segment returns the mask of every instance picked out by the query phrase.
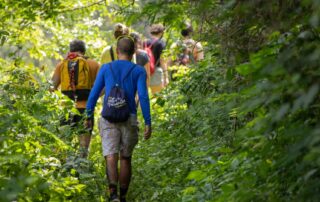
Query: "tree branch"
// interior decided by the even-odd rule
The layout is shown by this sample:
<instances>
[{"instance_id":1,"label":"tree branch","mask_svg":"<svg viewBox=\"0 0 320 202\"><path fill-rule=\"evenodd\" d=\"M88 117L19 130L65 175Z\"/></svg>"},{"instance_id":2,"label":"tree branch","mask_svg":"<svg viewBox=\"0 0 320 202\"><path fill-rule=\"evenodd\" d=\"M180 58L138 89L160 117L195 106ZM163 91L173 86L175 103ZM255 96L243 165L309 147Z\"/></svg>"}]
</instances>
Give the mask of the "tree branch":
<instances>
[{"instance_id":1,"label":"tree branch","mask_svg":"<svg viewBox=\"0 0 320 202\"><path fill-rule=\"evenodd\" d=\"M85 9L90 7L104 3L106 3L106 2L105 0L101 0L87 5L86 6L78 7L71 9L62 10L61 13L64 12L74 11L79 10Z\"/></svg>"}]
</instances>

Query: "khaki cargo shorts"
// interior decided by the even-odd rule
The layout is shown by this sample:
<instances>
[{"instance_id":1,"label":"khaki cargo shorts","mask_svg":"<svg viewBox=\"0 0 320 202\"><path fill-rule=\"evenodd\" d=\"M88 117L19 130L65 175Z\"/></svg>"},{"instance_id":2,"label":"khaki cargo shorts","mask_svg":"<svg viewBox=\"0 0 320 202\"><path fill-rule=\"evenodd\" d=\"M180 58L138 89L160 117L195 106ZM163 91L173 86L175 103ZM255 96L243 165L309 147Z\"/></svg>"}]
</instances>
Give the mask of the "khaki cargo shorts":
<instances>
[{"instance_id":1,"label":"khaki cargo shorts","mask_svg":"<svg viewBox=\"0 0 320 202\"><path fill-rule=\"evenodd\" d=\"M99 123L99 128L101 139L102 144L103 156L105 156L121 152L124 157L131 157L134 148L138 142L138 125L137 116L132 114L126 122L120 123L111 123L102 117L100 118Z\"/></svg>"}]
</instances>

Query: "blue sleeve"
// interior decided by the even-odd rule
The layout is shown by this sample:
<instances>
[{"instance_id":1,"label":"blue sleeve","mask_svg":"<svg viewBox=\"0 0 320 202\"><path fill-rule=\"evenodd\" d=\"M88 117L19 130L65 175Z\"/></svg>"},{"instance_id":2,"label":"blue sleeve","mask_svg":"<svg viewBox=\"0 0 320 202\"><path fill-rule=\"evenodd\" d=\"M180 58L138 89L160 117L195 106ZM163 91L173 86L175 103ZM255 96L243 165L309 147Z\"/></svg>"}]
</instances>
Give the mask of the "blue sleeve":
<instances>
[{"instance_id":1,"label":"blue sleeve","mask_svg":"<svg viewBox=\"0 0 320 202\"><path fill-rule=\"evenodd\" d=\"M103 65L99 71L95 81L94 84L93 88L91 90L87 103L86 108L87 116L91 117L93 115L96 104L101 92L105 85L105 81L104 77L106 70L105 66Z\"/></svg>"},{"instance_id":2,"label":"blue sleeve","mask_svg":"<svg viewBox=\"0 0 320 202\"><path fill-rule=\"evenodd\" d=\"M139 72L138 83L137 87L140 104L142 111L145 123L145 125L151 125L151 124L150 105L147 86L146 79L147 81L147 75L145 70L143 68L141 72Z\"/></svg>"}]
</instances>

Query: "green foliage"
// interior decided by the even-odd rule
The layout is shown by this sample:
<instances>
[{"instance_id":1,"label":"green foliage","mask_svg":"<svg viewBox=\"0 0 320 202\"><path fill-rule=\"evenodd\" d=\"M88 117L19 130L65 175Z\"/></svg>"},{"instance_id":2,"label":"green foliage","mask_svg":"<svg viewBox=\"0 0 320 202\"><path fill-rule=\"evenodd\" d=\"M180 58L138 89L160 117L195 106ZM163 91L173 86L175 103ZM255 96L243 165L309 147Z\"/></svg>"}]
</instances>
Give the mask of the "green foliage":
<instances>
[{"instance_id":1,"label":"green foliage","mask_svg":"<svg viewBox=\"0 0 320 202\"><path fill-rule=\"evenodd\" d=\"M130 196L137 201L318 201L319 197L319 99L319 31L314 25L319 17L317 13L318 1L306 1L300 5L299 1L231 1L219 4L211 3L217 7L212 11L208 2L196 1L206 21L201 34L206 36L207 46L206 59L187 73L183 71L177 74L180 78L159 95L153 106L154 135L150 142L142 143L134 155L134 177ZM192 19L196 21L201 20L194 7L189 7ZM161 8L155 8L163 15L170 14ZM185 15L177 10L176 16ZM171 1L161 1L170 4L176 4ZM212 25L217 32L211 30ZM211 11L212 15L205 15Z\"/></svg>"},{"instance_id":2,"label":"green foliage","mask_svg":"<svg viewBox=\"0 0 320 202\"><path fill-rule=\"evenodd\" d=\"M34 69L21 67L15 68L2 61L1 66L8 66L1 69L2 81L1 79L0 116L0 126L1 132L0 141L1 147L0 154L1 158L0 181L0 201L22 200L31 201L59 201L68 200L75 201L92 199L93 195L96 201L103 196L103 177L98 174L94 168L92 163L88 161L77 157L77 138L69 127L60 127L59 121L62 115L71 111L72 103L64 98L60 98L53 94L48 92L48 85L42 74Z\"/></svg>"},{"instance_id":3,"label":"green foliage","mask_svg":"<svg viewBox=\"0 0 320 202\"><path fill-rule=\"evenodd\" d=\"M110 22L121 20L138 27L143 23L163 22L167 28L165 37L169 44L179 38L179 34L183 20L191 20L195 30L194 38L205 44L206 59L190 69L179 69L176 74L177 80L152 100L153 136L149 141L140 141L133 157L133 177L129 192L129 200L138 201L318 201L320 192L319 125L320 110L319 106L319 60L320 56L319 37L319 0L245 1L225 1L211 0L189 1L154 0L142 1L91 1L1 1L0 43L1 47L0 78L0 201L104 201L105 171L99 137L93 137L89 161L77 157L78 145L76 132L68 126L60 126L59 119L74 111L73 104L58 93L48 93L48 75L57 59L61 59L67 50L68 42L74 38L84 39L88 46L88 55L97 60L105 44L113 42Z\"/></svg>"},{"instance_id":4,"label":"green foliage","mask_svg":"<svg viewBox=\"0 0 320 202\"><path fill-rule=\"evenodd\" d=\"M73 39L78 38L84 40L88 46L87 55L92 58L98 60L102 50L107 43L111 43L112 39L109 22L116 19L108 9L103 5L104 1L0 1L2 21L0 23L0 47L1 51L0 72L1 76L0 83L1 87L0 104L0 143L1 147L0 154L1 161L0 178L0 201L100 201L105 199L105 173L104 162L99 145L99 137L92 137L93 146L88 161L78 157L78 134L82 129L76 130L67 126L60 126L60 120L68 117L70 112L76 112L72 102L66 99L60 93L49 93L48 89L50 85L48 81L58 60L62 59L67 52L69 43Z\"/></svg>"}]
</instances>

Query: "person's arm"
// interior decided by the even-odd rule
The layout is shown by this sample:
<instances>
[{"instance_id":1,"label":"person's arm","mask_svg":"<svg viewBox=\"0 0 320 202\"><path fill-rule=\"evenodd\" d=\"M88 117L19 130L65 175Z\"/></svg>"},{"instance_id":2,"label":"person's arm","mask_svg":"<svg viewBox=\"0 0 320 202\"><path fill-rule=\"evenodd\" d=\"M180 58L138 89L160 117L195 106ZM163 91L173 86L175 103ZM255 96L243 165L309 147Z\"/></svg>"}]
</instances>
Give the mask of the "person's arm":
<instances>
[{"instance_id":1,"label":"person's arm","mask_svg":"<svg viewBox=\"0 0 320 202\"><path fill-rule=\"evenodd\" d=\"M147 76L147 87L150 87L150 78L151 74L150 69L150 62L149 58L147 54L144 50L140 50L140 49L138 50L140 55L138 56L142 57L140 59L141 64L144 64L144 69L146 70Z\"/></svg>"},{"instance_id":2,"label":"person's arm","mask_svg":"<svg viewBox=\"0 0 320 202\"><path fill-rule=\"evenodd\" d=\"M99 71L96 79L94 83L93 88L92 88L87 102L86 109L87 116L90 117L93 115L95 106L99 97L101 91L104 87L105 86L105 82L104 75L106 70L106 66L102 66Z\"/></svg>"},{"instance_id":3,"label":"person's arm","mask_svg":"<svg viewBox=\"0 0 320 202\"><path fill-rule=\"evenodd\" d=\"M147 87L151 86L150 85L150 73L151 75L150 70L150 62L148 61L144 66L145 69L147 74Z\"/></svg>"},{"instance_id":4,"label":"person's arm","mask_svg":"<svg viewBox=\"0 0 320 202\"><path fill-rule=\"evenodd\" d=\"M93 64L92 64L94 68L92 68L92 76L91 74L92 85L92 87L94 83L100 68L100 67L99 63L98 63L94 61L93 60ZM100 97L104 95L104 88L103 88L100 94Z\"/></svg>"},{"instance_id":5,"label":"person's arm","mask_svg":"<svg viewBox=\"0 0 320 202\"><path fill-rule=\"evenodd\" d=\"M95 66L93 74L93 79L92 77L93 83L94 85L94 82L97 76L99 71L100 65L98 62L93 62L95 63L94 67Z\"/></svg>"},{"instance_id":6,"label":"person's arm","mask_svg":"<svg viewBox=\"0 0 320 202\"><path fill-rule=\"evenodd\" d=\"M204 53L203 48L200 42L197 42L196 44L195 51L194 49L195 53L194 55L196 56L195 59L197 62L204 59Z\"/></svg>"},{"instance_id":7,"label":"person's arm","mask_svg":"<svg viewBox=\"0 0 320 202\"><path fill-rule=\"evenodd\" d=\"M54 74L53 75L51 79L53 86L53 90L57 90L61 82L61 68L60 68L62 64L61 61L55 68Z\"/></svg>"},{"instance_id":8,"label":"person's arm","mask_svg":"<svg viewBox=\"0 0 320 202\"><path fill-rule=\"evenodd\" d=\"M94 60L88 59L87 61L89 65L90 76L91 86L93 86L98 73L100 67L99 63Z\"/></svg>"},{"instance_id":9,"label":"person's arm","mask_svg":"<svg viewBox=\"0 0 320 202\"><path fill-rule=\"evenodd\" d=\"M145 70L143 70L140 74L138 78L138 83L137 88L140 101L140 104L142 111L145 123L145 130L144 137L145 139L149 139L151 135L151 124L150 105L148 93L147 86L146 82L147 74Z\"/></svg>"},{"instance_id":10,"label":"person's arm","mask_svg":"<svg viewBox=\"0 0 320 202\"><path fill-rule=\"evenodd\" d=\"M164 86L168 85L169 81L167 66L167 64L165 60L161 54L160 59L160 65L163 70L164 82Z\"/></svg>"}]
</instances>

